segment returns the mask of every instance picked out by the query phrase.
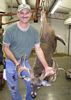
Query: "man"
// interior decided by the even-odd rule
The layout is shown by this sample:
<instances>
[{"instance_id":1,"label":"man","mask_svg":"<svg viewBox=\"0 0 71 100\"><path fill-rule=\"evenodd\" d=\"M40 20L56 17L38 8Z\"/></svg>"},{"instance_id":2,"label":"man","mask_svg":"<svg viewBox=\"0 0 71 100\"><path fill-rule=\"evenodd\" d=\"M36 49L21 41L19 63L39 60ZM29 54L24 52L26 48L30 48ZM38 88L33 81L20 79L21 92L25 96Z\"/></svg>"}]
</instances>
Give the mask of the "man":
<instances>
[{"instance_id":1,"label":"man","mask_svg":"<svg viewBox=\"0 0 71 100\"><path fill-rule=\"evenodd\" d=\"M28 58L30 54L33 47L35 48L35 51L38 57L42 63L45 69L45 73L48 74L52 74L54 73L52 68L48 66L48 65L44 57L43 51L41 50L40 43L40 38L38 33L29 23L29 19L30 21L31 15L32 15L30 6L26 4L21 4L20 6L19 4L17 15L19 19L19 22L16 23L11 25L6 31L3 39L3 49L7 57L6 62L6 74L8 86L11 93L12 99L13 100L22 100L22 99L19 92L18 85L18 77L17 70L26 71L30 70L31 68L28 61ZM33 98L31 96L31 81L25 78L24 79L24 83L26 87L26 100L33 100ZM25 60L23 59L22 61L19 59L24 58L25 58Z\"/></svg>"}]
</instances>

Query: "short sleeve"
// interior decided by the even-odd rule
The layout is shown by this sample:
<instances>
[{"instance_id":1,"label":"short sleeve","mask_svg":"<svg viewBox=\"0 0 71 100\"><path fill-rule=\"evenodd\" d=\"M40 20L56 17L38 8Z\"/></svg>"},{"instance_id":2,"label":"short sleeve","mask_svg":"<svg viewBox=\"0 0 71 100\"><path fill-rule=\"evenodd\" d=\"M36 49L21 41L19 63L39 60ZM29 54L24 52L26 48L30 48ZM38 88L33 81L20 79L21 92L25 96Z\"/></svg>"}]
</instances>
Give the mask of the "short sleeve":
<instances>
[{"instance_id":1,"label":"short sleeve","mask_svg":"<svg viewBox=\"0 0 71 100\"><path fill-rule=\"evenodd\" d=\"M10 46L12 38L11 32L7 29L5 32L5 33L3 37L3 43L9 44Z\"/></svg>"},{"instance_id":2,"label":"short sleeve","mask_svg":"<svg viewBox=\"0 0 71 100\"><path fill-rule=\"evenodd\" d=\"M34 37L35 39L35 44L40 43L40 35L38 31L36 29L35 31Z\"/></svg>"}]
</instances>

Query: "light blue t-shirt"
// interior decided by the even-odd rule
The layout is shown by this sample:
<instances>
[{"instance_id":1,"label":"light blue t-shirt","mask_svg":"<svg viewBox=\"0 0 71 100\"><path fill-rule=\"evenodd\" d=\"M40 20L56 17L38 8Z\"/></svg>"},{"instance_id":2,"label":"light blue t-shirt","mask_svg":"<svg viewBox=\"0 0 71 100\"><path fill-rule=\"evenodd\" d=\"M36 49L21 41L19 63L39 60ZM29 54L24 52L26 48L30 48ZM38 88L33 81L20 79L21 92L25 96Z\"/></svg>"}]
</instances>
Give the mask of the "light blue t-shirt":
<instances>
[{"instance_id":1,"label":"light blue t-shirt","mask_svg":"<svg viewBox=\"0 0 71 100\"><path fill-rule=\"evenodd\" d=\"M28 58L30 54L32 49L34 46L36 44L40 42L40 37L38 31L35 29L30 25L28 29L29 30L24 31L20 30L20 29L17 25L17 23L13 23L15 24L10 25L7 29L3 38L3 42L9 44L10 45L10 49L16 58L19 59L25 54Z\"/></svg>"}]
</instances>

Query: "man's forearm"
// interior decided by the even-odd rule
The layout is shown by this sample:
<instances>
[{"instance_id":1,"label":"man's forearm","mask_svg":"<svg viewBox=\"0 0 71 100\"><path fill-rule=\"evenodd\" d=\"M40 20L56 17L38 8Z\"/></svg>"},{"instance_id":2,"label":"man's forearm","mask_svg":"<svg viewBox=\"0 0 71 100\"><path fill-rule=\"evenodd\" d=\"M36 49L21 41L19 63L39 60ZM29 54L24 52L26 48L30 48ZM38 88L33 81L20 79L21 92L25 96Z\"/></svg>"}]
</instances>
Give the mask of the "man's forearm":
<instances>
[{"instance_id":1,"label":"man's forearm","mask_svg":"<svg viewBox=\"0 0 71 100\"><path fill-rule=\"evenodd\" d=\"M39 59L43 65L46 70L48 68L48 64L45 59L44 54L41 48L40 47L35 49L37 55Z\"/></svg>"},{"instance_id":2,"label":"man's forearm","mask_svg":"<svg viewBox=\"0 0 71 100\"><path fill-rule=\"evenodd\" d=\"M4 44L3 48L3 52L4 51L7 57L13 61L15 65L18 65L19 64L17 60L9 48L10 47L6 47Z\"/></svg>"}]
</instances>

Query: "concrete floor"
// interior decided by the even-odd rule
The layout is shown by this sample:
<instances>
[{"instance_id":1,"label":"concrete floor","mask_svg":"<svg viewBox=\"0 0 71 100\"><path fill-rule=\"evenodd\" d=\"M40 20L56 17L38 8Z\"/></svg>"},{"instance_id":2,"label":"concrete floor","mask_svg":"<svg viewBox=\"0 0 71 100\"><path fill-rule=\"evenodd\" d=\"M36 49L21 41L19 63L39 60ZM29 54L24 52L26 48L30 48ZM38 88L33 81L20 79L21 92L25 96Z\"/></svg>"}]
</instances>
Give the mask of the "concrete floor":
<instances>
[{"instance_id":1,"label":"concrete floor","mask_svg":"<svg viewBox=\"0 0 71 100\"><path fill-rule=\"evenodd\" d=\"M58 75L57 80L53 83L52 84L50 87L42 87L42 88L38 90L38 94L36 99L34 100L71 100L71 80L67 80L65 77L65 73L62 71L60 71ZM55 60L58 62L59 66L60 67L66 68L64 69L67 70L69 68L71 68L71 57L65 56L61 56L63 57L55 57ZM9 91L8 90L6 83L2 91L0 91L0 100L11 100ZM26 100L24 99L25 95L25 91L23 83L21 79L19 81L20 94L21 93L23 100ZM30 59L30 62L32 66L34 62L34 57L33 55Z\"/></svg>"}]
</instances>

